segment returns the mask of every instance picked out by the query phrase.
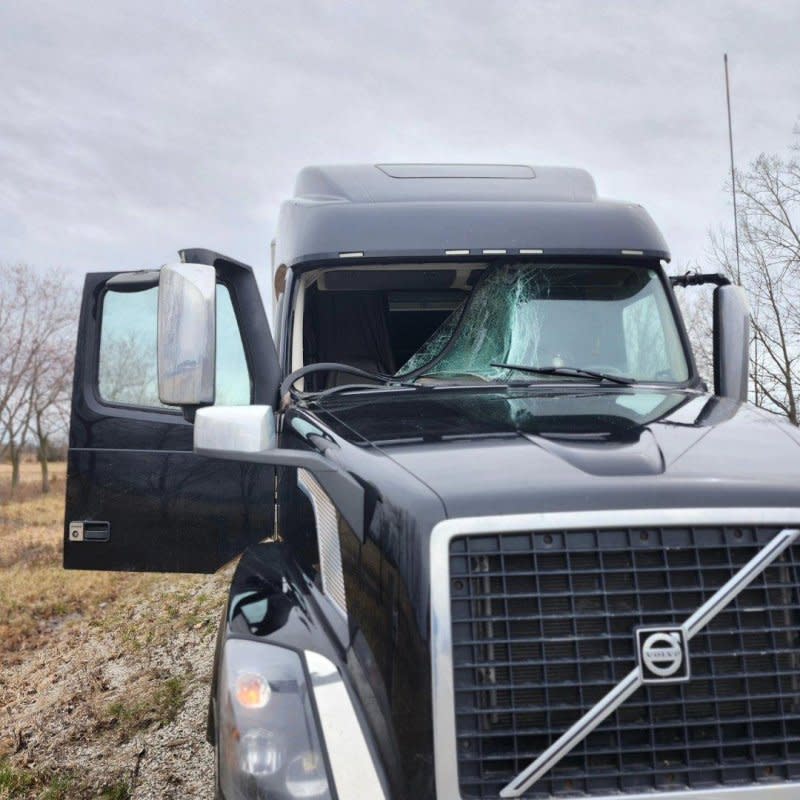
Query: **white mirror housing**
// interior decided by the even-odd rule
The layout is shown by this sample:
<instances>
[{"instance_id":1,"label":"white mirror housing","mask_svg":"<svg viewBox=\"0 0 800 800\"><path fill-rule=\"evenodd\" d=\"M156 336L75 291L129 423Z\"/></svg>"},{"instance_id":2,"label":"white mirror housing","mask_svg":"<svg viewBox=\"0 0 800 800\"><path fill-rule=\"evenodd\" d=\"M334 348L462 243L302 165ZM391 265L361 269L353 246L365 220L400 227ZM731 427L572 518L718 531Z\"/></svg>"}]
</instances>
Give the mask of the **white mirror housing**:
<instances>
[{"instance_id":1,"label":"white mirror housing","mask_svg":"<svg viewBox=\"0 0 800 800\"><path fill-rule=\"evenodd\" d=\"M243 454L258 453L274 449L276 445L276 431L273 407L262 405L247 406L212 406L198 409L195 416L194 427L194 449L210 455L215 451L236 451Z\"/></svg>"},{"instance_id":2,"label":"white mirror housing","mask_svg":"<svg viewBox=\"0 0 800 800\"><path fill-rule=\"evenodd\" d=\"M161 267L159 279L157 347L159 397L163 404L190 407L213 404L215 398L216 352L216 272L213 267L199 264L181 263Z\"/></svg>"}]
</instances>

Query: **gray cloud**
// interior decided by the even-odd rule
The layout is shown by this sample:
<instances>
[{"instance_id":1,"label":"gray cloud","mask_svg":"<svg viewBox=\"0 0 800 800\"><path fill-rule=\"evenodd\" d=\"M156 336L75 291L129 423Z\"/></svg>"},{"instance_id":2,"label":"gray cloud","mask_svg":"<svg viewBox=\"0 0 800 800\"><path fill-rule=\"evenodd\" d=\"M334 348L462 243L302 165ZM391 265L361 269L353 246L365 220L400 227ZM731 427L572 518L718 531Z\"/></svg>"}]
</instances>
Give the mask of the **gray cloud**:
<instances>
[{"instance_id":1,"label":"gray cloud","mask_svg":"<svg viewBox=\"0 0 800 800\"><path fill-rule=\"evenodd\" d=\"M74 271L155 265L171 258L179 246L209 246L255 264L265 277L279 201L290 193L295 172L306 163L387 160L501 161L576 164L592 170L602 194L641 201L662 227L678 264L704 259L707 228L727 223L731 212L723 190L727 166L722 51L732 58L737 160L741 165L762 151L784 151L800 109L800 5L796 2L546 2L446 3L244 2L30 3L0 5L0 259Z\"/></svg>"}]
</instances>

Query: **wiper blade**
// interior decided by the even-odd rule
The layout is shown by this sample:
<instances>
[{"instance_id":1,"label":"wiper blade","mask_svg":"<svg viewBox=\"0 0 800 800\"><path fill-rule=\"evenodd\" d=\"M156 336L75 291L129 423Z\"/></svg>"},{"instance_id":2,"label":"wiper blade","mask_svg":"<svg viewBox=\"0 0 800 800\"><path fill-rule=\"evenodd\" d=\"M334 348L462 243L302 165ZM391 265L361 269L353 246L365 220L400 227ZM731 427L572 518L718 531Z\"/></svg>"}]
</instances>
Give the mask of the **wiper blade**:
<instances>
[{"instance_id":1,"label":"wiper blade","mask_svg":"<svg viewBox=\"0 0 800 800\"><path fill-rule=\"evenodd\" d=\"M490 366L534 374L590 378L597 381L607 381L622 385L633 385L636 381L631 378L582 368L566 366L558 366L540 367L491 362Z\"/></svg>"},{"instance_id":2,"label":"wiper blade","mask_svg":"<svg viewBox=\"0 0 800 800\"><path fill-rule=\"evenodd\" d=\"M488 383L487 379L479 374L461 371L447 371L443 372L427 372L415 375L414 382L422 378L437 379L444 381L449 381L456 380L460 378L467 378L474 379L483 383Z\"/></svg>"}]
</instances>

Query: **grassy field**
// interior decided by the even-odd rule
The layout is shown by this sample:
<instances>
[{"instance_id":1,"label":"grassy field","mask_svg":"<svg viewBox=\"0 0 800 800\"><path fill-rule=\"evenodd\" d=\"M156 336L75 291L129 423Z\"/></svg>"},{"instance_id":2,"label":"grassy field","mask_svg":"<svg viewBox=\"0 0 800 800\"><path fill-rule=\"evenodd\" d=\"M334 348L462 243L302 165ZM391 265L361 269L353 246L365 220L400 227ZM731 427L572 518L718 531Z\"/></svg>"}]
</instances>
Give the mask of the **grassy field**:
<instances>
[{"instance_id":1,"label":"grassy field","mask_svg":"<svg viewBox=\"0 0 800 800\"><path fill-rule=\"evenodd\" d=\"M230 574L229 569L213 576L172 576L119 573L67 572L60 567L63 518L64 465L53 466L52 492L40 494L38 464L26 464L23 471L23 485L15 500L7 499L8 469L0 466L0 754L0 799L81 800L88 797L110 800L162 800L212 797L213 753L203 738L215 631Z\"/></svg>"}]
</instances>

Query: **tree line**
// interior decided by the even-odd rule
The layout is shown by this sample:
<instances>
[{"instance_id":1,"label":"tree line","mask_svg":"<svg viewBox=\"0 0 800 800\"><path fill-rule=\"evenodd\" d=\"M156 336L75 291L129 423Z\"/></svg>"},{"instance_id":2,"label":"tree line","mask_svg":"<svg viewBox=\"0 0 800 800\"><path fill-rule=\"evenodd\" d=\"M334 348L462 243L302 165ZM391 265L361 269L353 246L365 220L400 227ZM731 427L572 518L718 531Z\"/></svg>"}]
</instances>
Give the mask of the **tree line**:
<instances>
[{"instance_id":1,"label":"tree line","mask_svg":"<svg viewBox=\"0 0 800 800\"><path fill-rule=\"evenodd\" d=\"M64 274L56 272L43 273L24 265L2 265L0 269L0 455L11 464L11 493L15 493L20 481L20 467L23 453L33 448L40 466L43 493L49 491L48 461L53 446L66 438L78 309L78 292Z\"/></svg>"}]
</instances>

